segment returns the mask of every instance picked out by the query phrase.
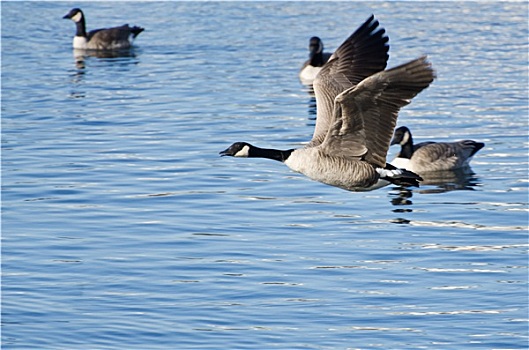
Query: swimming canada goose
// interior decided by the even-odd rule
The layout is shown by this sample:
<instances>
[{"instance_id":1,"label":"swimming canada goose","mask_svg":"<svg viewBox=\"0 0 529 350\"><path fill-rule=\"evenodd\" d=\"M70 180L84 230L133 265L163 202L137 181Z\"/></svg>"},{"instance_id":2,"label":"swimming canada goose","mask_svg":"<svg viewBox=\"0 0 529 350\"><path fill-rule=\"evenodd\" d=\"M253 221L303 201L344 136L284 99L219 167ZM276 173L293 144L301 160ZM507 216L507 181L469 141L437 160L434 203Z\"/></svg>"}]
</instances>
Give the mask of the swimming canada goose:
<instances>
[{"instance_id":1,"label":"swimming canada goose","mask_svg":"<svg viewBox=\"0 0 529 350\"><path fill-rule=\"evenodd\" d=\"M311 141L303 148L283 150L260 148L245 142L236 142L220 153L222 156L267 158L283 162L291 169L305 175L314 180L351 191L363 191L381 187L376 183L380 179L399 185L418 186L419 176L409 171L397 168L386 163L386 156L400 108L408 104L412 98L428 86L434 79L434 71L424 56L400 66L384 71L388 58L388 38L384 35L385 30L379 27L379 22L372 16L347 39L336 51L315 80L314 87L317 103L317 116L315 130Z\"/></svg>"},{"instance_id":2,"label":"swimming canada goose","mask_svg":"<svg viewBox=\"0 0 529 350\"><path fill-rule=\"evenodd\" d=\"M411 132L407 127L403 126L395 130L391 145L397 144L401 144L401 149L398 155L391 163L392 165L412 171L419 174L427 172L451 170L467 167L471 159L480 149L484 147L484 143L478 142L471 140L464 140L456 142L425 142L414 145Z\"/></svg>"},{"instance_id":3,"label":"swimming canada goose","mask_svg":"<svg viewBox=\"0 0 529 350\"><path fill-rule=\"evenodd\" d=\"M78 8L74 8L62 18L67 19L71 19L76 25L76 34L73 40L73 49L100 50L113 50L126 49L130 48L135 37L145 29L137 26L130 27L127 23L118 27L98 29L86 32L85 18L83 12Z\"/></svg>"},{"instance_id":4,"label":"swimming canada goose","mask_svg":"<svg viewBox=\"0 0 529 350\"><path fill-rule=\"evenodd\" d=\"M325 63L328 61L332 54L323 52L323 43L319 37L312 37L309 41L309 58L303 65L299 73L299 77L302 83L306 85L312 84L317 75Z\"/></svg>"}]
</instances>

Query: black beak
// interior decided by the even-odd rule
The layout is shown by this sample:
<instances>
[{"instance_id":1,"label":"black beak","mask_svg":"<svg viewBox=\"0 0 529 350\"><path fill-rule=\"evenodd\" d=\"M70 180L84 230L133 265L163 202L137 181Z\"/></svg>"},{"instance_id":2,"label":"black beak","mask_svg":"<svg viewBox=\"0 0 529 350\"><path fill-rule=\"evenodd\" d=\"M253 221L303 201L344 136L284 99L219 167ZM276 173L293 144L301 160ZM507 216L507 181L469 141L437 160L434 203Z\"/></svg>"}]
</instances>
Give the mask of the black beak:
<instances>
[{"instance_id":1,"label":"black beak","mask_svg":"<svg viewBox=\"0 0 529 350\"><path fill-rule=\"evenodd\" d=\"M229 148L225 150L220 152L219 153L221 157L223 156L227 156L231 155L229 153Z\"/></svg>"},{"instance_id":2,"label":"black beak","mask_svg":"<svg viewBox=\"0 0 529 350\"><path fill-rule=\"evenodd\" d=\"M69 14L67 14L61 18L65 19L70 19L71 18Z\"/></svg>"},{"instance_id":3,"label":"black beak","mask_svg":"<svg viewBox=\"0 0 529 350\"><path fill-rule=\"evenodd\" d=\"M391 141L390 146L393 145L398 144L401 142L399 141L395 138L394 137Z\"/></svg>"}]
</instances>

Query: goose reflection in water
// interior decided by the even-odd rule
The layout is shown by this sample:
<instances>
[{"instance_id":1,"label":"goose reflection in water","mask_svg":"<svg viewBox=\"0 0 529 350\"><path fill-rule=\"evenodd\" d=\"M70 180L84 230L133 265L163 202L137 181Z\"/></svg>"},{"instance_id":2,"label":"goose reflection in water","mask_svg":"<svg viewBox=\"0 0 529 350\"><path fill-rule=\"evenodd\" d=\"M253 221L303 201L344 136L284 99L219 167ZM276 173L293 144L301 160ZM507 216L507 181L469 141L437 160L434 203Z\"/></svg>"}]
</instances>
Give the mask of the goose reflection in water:
<instances>
[{"instance_id":1,"label":"goose reflection in water","mask_svg":"<svg viewBox=\"0 0 529 350\"><path fill-rule=\"evenodd\" d=\"M423 180L420 184L438 186L432 189L424 188L416 192L425 194L430 193L441 193L458 190L467 190L474 191L475 187L480 185L479 180L475 175L470 166L454 170L433 172L423 174Z\"/></svg>"},{"instance_id":2,"label":"goose reflection in water","mask_svg":"<svg viewBox=\"0 0 529 350\"><path fill-rule=\"evenodd\" d=\"M137 60L133 60L136 56L135 50L132 48L127 49L115 50L95 50L73 49L73 54L76 70L71 79L72 85L72 90L70 93L70 97L75 99L84 98L86 94L82 87L83 87L82 82L86 72L86 64L87 58L94 57L105 61L123 65L136 64Z\"/></svg>"},{"instance_id":3,"label":"goose reflection in water","mask_svg":"<svg viewBox=\"0 0 529 350\"><path fill-rule=\"evenodd\" d=\"M391 204L395 206L408 206L414 204L411 200L413 193L428 194L435 194L461 190L475 191L475 187L480 186L479 179L469 166L466 167L454 170L422 173L421 174L423 181L420 182L421 188L413 191L403 187L393 187L397 192L390 193L391 197ZM411 212L412 209L395 209L394 212ZM428 188L428 186L433 186L435 187Z\"/></svg>"},{"instance_id":4,"label":"goose reflection in water","mask_svg":"<svg viewBox=\"0 0 529 350\"><path fill-rule=\"evenodd\" d=\"M79 69L85 69L85 62L86 58L91 57L102 59L109 59L126 58L128 63L129 62L128 58L136 58L135 49L129 48L131 49L113 50L93 50L73 49L73 54L76 66Z\"/></svg>"},{"instance_id":5,"label":"goose reflection in water","mask_svg":"<svg viewBox=\"0 0 529 350\"><path fill-rule=\"evenodd\" d=\"M310 98L309 96L308 105L308 116L309 120L316 122L317 112L317 108L315 95L311 85L310 90L310 91L308 91Z\"/></svg>"}]
</instances>

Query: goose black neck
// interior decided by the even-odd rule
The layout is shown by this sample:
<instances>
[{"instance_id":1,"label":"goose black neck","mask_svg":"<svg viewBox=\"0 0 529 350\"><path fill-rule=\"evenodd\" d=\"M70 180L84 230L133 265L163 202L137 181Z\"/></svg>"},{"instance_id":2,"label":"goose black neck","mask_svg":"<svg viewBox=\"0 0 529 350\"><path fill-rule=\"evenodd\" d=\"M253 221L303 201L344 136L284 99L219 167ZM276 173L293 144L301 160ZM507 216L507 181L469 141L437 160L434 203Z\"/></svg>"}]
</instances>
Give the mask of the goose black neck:
<instances>
[{"instance_id":1,"label":"goose black neck","mask_svg":"<svg viewBox=\"0 0 529 350\"><path fill-rule=\"evenodd\" d=\"M323 52L320 52L315 54L310 57L310 65L314 67L320 67L324 65L323 56Z\"/></svg>"},{"instance_id":2,"label":"goose black neck","mask_svg":"<svg viewBox=\"0 0 529 350\"><path fill-rule=\"evenodd\" d=\"M400 158L405 158L409 159L412 157L414 149L413 145L413 141L410 134L408 141L403 145L401 145L401 149L399 155Z\"/></svg>"},{"instance_id":3,"label":"goose black neck","mask_svg":"<svg viewBox=\"0 0 529 350\"><path fill-rule=\"evenodd\" d=\"M248 157L261 158L266 158L282 162L286 161L290 155L293 151L293 149L287 150L268 149L256 147L252 147L249 152Z\"/></svg>"},{"instance_id":4,"label":"goose black neck","mask_svg":"<svg viewBox=\"0 0 529 350\"><path fill-rule=\"evenodd\" d=\"M79 22L76 22L76 36L87 37L85 21L84 15Z\"/></svg>"}]
</instances>

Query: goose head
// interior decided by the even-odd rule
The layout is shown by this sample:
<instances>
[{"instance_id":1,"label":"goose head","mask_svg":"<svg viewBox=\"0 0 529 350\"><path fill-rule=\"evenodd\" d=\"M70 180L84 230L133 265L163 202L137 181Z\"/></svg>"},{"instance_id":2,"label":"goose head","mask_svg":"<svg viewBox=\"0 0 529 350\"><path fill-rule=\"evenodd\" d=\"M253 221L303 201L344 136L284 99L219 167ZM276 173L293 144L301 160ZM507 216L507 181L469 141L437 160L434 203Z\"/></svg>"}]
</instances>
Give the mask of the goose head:
<instances>
[{"instance_id":1,"label":"goose head","mask_svg":"<svg viewBox=\"0 0 529 350\"><path fill-rule=\"evenodd\" d=\"M391 141L391 145L399 144L402 146L407 144L411 138L411 133L407 127L403 126L398 128L397 128L394 133L393 139Z\"/></svg>"},{"instance_id":2,"label":"goose head","mask_svg":"<svg viewBox=\"0 0 529 350\"><path fill-rule=\"evenodd\" d=\"M285 162L290 156L294 149L285 150L281 150L268 148L263 148L257 147L245 142L236 142L229 147L225 150L219 153L222 156L243 157L246 158L250 157L253 158L266 158L282 162Z\"/></svg>"},{"instance_id":3,"label":"goose head","mask_svg":"<svg viewBox=\"0 0 529 350\"><path fill-rule=\"evenodd\" d=\"M219 153L222 156L243 157L250 157L250 154L251 150L255 148L255 147L248 143L244 142L238 142L234 143L229 147L225 150Z\"/></svg>"},{"instance_id":4,"label":"goose head","mask_svg":"<svg viewBox=\"0 0 529 350\"><path fill-rule=\"evenodd\" d=\"M309 41L309 57L312 57L323 52L324 46L323 48L323 44L320 38L318 37L311 37Z\"/></svg>"},{"instance_id":5,"label":"goose head","mask_svg":"<svg viewBox=\"0 0 529 350\"><path fill-rule=\"evenodd\" d=\"M73 22L78 23L82 21L84 17L82 10L78 8L72 8L64 17L63 15L63 19L71 19Z\"/></svg>"}]
</instances>

